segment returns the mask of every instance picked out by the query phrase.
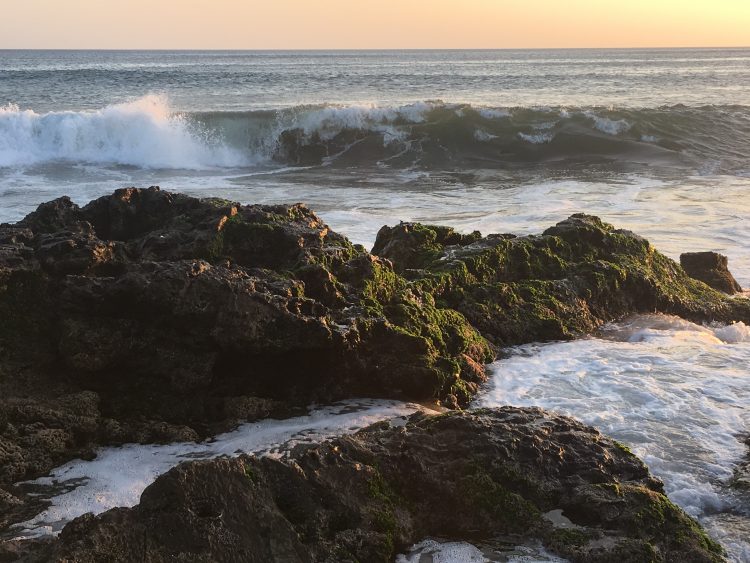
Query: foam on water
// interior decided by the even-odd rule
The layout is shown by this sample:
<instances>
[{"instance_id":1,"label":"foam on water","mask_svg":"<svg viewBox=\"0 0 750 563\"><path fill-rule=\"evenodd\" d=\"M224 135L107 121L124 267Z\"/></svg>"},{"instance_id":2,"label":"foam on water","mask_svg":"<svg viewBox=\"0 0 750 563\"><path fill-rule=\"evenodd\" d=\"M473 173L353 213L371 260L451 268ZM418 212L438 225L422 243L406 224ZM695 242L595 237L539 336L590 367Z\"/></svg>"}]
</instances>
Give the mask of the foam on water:
<instances>
[{"instance_id":1,"label":"foam on water","mask_svg":"<svg viewBox=\"0 0 750 563\"><path fill-rule=\"evenodd\" d=\"M519 138L527 142L534 144L541 144L550 143L554 138L554 134L549 132L538 133L534 134L530 134L519 132L518 135Z\"/></svg>"},{"instance_id":2,"label":"foam on water","mask_svg":"<svg viewBox=\"0 0 750 563\"><path fill-rule=\"evenodd\" d=\"M440 541L432 539L427 539L413 546L407 554L401 554L396 557L395 563L528 563L565 563L567 560L551 555L539 545L529 545L499 548L495 547L486 547L480 548L472 544L465 542Z\"/></svg>"},{"instance_id":3,"label":"foam on water","mask_svg":"<svg viewBox=\"0 0 750 563\"><path fill-rule=\"evenodd\" d=\"M393 401L364 399L348 401L325 407L315 408L306 415L282 420L267 420L242 425L235 430L201 443L176 443L165 445L149 445L129 444L119 447L104 448L98 451L96 459L89 461L75 460L59 467L46 476L23 484L51 503L47 509L32 519L14 527L18 537L33 537L58 533L65 523L87 512L98 514L115 507L129 507L137 504L144 489L159 476L181 462L193 459L206 459L224 455L235 456L244 453L282 457L295 445L319 442L332 437L354 431L381 420L407 416L425 408L414 404Z\"/></svg>"},{"instance_id":4,"label":"foam on water","mask_svg":"<svg viewBox=\"0 0 750 563\"><path fill-rule=\"evenodd\" d=\"M473 134L474 138L478 141L483 142L488 142L498 137L481 129L476 129Z\"/></svg>"},{"instance_id":5,"label":"foam on water","mask_svg":"<svg viewBox=\"0 0 750 563\"><path fill-rule=\"evenodd\" d=\"M479 114L483 117L487 119L502 119L510 117L511 113L506 109L493 108L485 107L479 107L477 110Z\"/></svg>"},{"instance_id":6,"label":"foam on water","mask_svg":"<svg viewBox=\"0 0 750 563\"><path fill-rule=\"evenodd\" d=\"M175 168L192 170L205 168L249 165L252 159L236 150L225 146L220 139L213 139L195 128L182 116L172 112L165 97L150 95L126 103L109 106L99 110L78 112L67 111L38 114L32 110L22 110L16 105L0 106L0 167L26 166L49 161L65 161L129 165L145 168Z\"/></svg>"},{"instance_id":7,"label":"foam on water","mask_svg":"<svg viewBox=\"0 0 750 563\"><path fill-rule=\"evenodd\" d=\"M617 119L617 120L599 116L592 112L588 111L584 114L593 121L596 129L611 136L615 136L628 131L632 128L632 125L627 121L623 119Z\"/></svg>"},{"instance_id":8,"label":"foam on water","mask_svg":"<svg viewBox=\"0 0 750 563\"><path fill-rule=\"evenodd\" d=\"M712 535L723 543L735 561L750 561L750 503L729 485L735 467L748 453L741 439L750 430L750 373L746 370L750 357L750 329L742 323L726 327L702 327L677 318L657 315L641 317L606 327L601 336L572 342L528 345L516 348L511 357L494 364L492 382L486 394L476 401L478 406L535 405L576 417L628 445L664 483L670 498L703 523Z\"/></svg>"}]
</instances>

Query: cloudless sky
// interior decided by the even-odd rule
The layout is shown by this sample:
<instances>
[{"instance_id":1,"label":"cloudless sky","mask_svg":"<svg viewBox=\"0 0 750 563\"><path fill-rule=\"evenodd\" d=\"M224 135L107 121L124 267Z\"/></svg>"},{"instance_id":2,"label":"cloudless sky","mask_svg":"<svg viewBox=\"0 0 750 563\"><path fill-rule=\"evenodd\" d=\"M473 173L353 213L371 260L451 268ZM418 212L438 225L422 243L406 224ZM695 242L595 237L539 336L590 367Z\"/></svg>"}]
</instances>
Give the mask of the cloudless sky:
<instances>
[{"instance_id":1,"label":"cloudless sky","mask_svg":"<svg viewBox=\"0 0 750 563\"><path fill-rule=\"evenodd\" d=\"M247 49L405 48L494 48L750 46L750 0L84 0L0 0L0 48L122 48Z\"/></svg>"}]
</instances>

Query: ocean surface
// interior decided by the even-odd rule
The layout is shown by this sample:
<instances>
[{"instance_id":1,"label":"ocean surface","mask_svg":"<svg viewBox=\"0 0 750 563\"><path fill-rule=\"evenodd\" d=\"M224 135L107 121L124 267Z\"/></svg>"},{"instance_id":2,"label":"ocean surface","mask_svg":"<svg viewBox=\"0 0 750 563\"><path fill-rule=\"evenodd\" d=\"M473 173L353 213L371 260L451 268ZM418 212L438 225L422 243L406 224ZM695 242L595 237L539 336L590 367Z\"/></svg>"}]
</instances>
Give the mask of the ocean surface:
<instances>
[{"instance_id":1,"label":"ocean surface","mask_svg":"<svg viewBox=\"0 0 750 563\"><path fill-rule=\"evenodd\" d=\"M466 231L536 233L575 212L587 212L640 233L673 258L686 251L715 250L728 255L732 271L744 287L750 284L750 49L693 50L406 51L279 52L0 51L0 222L18 220L44 201L67 194L80 204L120 187L156 185L201 196L219 196L246 203L305 201L333 228L370 247L380 226L404 220L444 223ZM671 498L699 520L727 548L733 561L750 561L750 496L730 487L734 469L747 453L742 440L750 431L750 337L746 326L701 327L669 317L647 316L608 327L601 334L574 342L524 346L493 366L493 380L476 402L480 405L538 405L576 416L629 445L665 483ZM106 450L94 462L73 462L40 482L56 500L47 512L18 533L48 533L81 512L135 504L141 491L154 477L185 457L221 455L224 441L247 451L277 450L298 433L316 440L374 419L405 413L416 406L387 403L359 403L355 410L326 407L298 420L243 427L212 444ZM483 561L488 554L469 545L426 541L401 560ZM555 561L533 546L519 546L522 560ZM120 461L139 452L139 467Z\"/></svg>"}]
</instances>

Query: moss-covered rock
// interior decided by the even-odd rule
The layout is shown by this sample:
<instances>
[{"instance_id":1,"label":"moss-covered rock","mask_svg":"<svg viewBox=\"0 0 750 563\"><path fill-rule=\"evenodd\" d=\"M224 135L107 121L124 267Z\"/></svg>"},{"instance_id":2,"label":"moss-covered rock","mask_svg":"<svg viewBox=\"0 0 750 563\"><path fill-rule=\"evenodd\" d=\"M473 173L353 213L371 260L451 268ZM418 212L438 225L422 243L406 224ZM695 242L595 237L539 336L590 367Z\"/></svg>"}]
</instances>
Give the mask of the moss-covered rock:
<instances>
[{"instance_id":1,"label":"moss-covered rock","mask_svg":"<svg viewBox=\"0 0 750 563\"><path fill-rule=\"evenodd\" d=\"M693 279L641 237L579 214L536 236L460 234L449 228L407 224L381 229L373 255L332 231L305 205L257 206L130 187L79 208L65 197L43 205L19 223L0 228L0 485L38 475L74 456L89 457L96 445L129 441L154 442L197 439L242 420L262 418L311 402L366 395L439 402L451 408L466 406L486 378L484 366L503 345L573 337L629 313L662 311L698 321L750 321L748 301L730 298ZM184 557L217 560L386 561L398 550L427 535L463 538L474 534L540 538L559 553L580 561L721 560L721 550L683 513L666 499L643 465L627 449L572 421L533 409L506 409L415 419L403 430L381 426L295 455L291 463L250 458L199 463L177 469L148 489L139 508L76 520L45 556L95 561L147 555L155 561ZM544 515L560 509L579 527L562 532ZM0 491L13 511L25 509L13 493Z\"/></svg>"},{"instance_id":2,"label":"moss-covered rock","mask_svg":"<svg viewBox=\"0 0 750 563\"><path fill-rule=\"evenodd\" d=\"M688 276L680 266L659 252L646 240L628 231L619 230L595 217L577 214L549 229L539 236L490 235L481 239L476 233L462 237L445 235L446 228L405 223L380 229L373 252L392 261L396 270L407 278L413 286L431 294L439 305L459 311L490 341L499 346L542 340L566 339L591 332L603 323L632 313L657 312L675 314L697 322L713 321L730 322L750 319L750 301L733 299Z\"/></svg>"},{"instance_id":3,"label":"moss-covered rock","mask_svg":"<svg viewBox=\"0 0 750 563\"><path fill-rule=\"evenodd\" d=\"M660 485L637 458L617 447L612 440L569 418L548 414L538 409L503 408L430 417L416 415L404 428L381 423L356 434L313 447L299 449L287 460L245 457L186 463L170 471L145 490L137 508L112 510L100 516L84 516L67 525L57 541L28 556L28 560L114 561L139 560L160 561L177 560L269 562L392 562L396 554L428 536L479 541L502 537L518 542L541 540L549 549L576 562L723 562L723 552L686 514L667 500ZM563 529L548 514L555 510L570 520Z\"/></svg>"},{"instance_id":4,"label":"moss-covered rock","mask_svg":"<svg viewBox=\"0 0 750 563\"><path fill-rule=\"evenodd\" d=\"M0 403L19 398L38 403L40 411L59 409L55 397L87 391L97 393L99 431L86 433L87 440L107 442L142 438L144 425L181 429L187 426L194 435L208 435L244 419L262 416L312 402L366 395L465 404L484 380L484 364L494 357L487 343L459 312L438 307L430 294L411 286L386 260L377 258L332 231L306 206L245 206L218 199L202 200L157 189L128 188L80 207L65 197L42 205L18 224L0 226ZM47 463L60 460L69 442L71 456L86 440L69 440L69 428L39 420L41 428L60 433L60 452L27 465L43 471ZM12 408L6 425L24 429L28 423L16 419ZM26 470L12 473L17 478L28 476Z\"/></svg>"}]
</instances>

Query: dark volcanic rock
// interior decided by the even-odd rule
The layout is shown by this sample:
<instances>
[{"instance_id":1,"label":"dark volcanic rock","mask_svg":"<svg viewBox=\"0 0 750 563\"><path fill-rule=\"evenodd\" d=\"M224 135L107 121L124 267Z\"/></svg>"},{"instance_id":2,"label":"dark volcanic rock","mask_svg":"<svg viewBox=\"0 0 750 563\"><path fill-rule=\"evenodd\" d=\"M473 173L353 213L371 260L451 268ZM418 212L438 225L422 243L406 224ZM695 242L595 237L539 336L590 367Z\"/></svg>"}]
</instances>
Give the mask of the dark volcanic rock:
<instances>
[{"instance_id":1,"label":"dark volcanic rock","mask_svg":"<svg viewBox=\"0 0 750 563\"><path fill-rule=\"evenodd\" d=\"M486 378L484 366L501 346L538 340L566 338L592 331L603 322L634 312L664 311L695 320L750 321L747 300L731 300L690 277L642 238L579 214L536 236L459 234L449 228L406 224L380 230L373 256L332 231L304 206L245 206L218 199L198 199L157 189L128 188L80 207L64 197L42 205L18 224L0 226L0 455L0 484L40 474L73 455L89 455L96 444L197 438L246 420L286 411L293 406L351 396L383 396L441 402L448 407L465 406Z\"/></svg>"},{"instance_id":2,"label":"dark volcanic rock","mask_svg":"<svg viewBox=\"0 0 750 563\"><path fill-rule=\"evenodd\" d=\"M16 226L32 232L33 266L4 271L9 278L22 274L29 280L7 287L32 293L25 300L45 303L44 311L37 311L33 322L49 332L41 347L38 335L28 335L28 327L13 332L49 353L59 370L75 380L77 385L100 393L104 410L133 409L136 403L149 413L159 412L166 420L185 422L217 418L206 411L222 411L222 398L246 395L305 402L359 393L426 399L445 397L452 381L466 374L471 381L476 372L462 369L464 356L478 363L491 359L490 349L458 313L438 310L394 273L389 263L371 256L328 228L305 206L242 206L219 200L201 200L152 188L119 190L80 209L65 198L42 206ZM5 294L4 305L11 311L21 303L17 296ZM20 324L27 311L17 310ZM203 400L207 391L215 401Z\"/></svg>"},{"instance_id":3,"label":"dark volcanic rock","mask_svg":"<svg viewBox=\"0 0 750 563\"><path fill-rule=\"evenodd\" d=\"M692 277L705 283L711 287L719 291L730 294L734 294L742 291L741 287L728 269L728 257L714 252L697 252L695 253L683 253L680 257L680 261L681 265L687 274Z\"/></svg>"},{"instance_id":4,"label":"dark volcanic rock","mask_svg":"<svg viewBox=\"0 0 750 563\"><path fill-rule=\"evenodd\" d=\"M44 204L16 225L0 225L0 439L1 484L33 476L100 443L197 438L242 420L262 418L296 405L351 396L384 396L455 403L455 387L475 389L484 379L484 363L494 357L489 346L458 312L437 308L427 296L395 274L389 262L373 256L332 231L304 206L244 206L215 198L203 200L159 190L129 188L79 207L66 197Z\"/></svg>"},{"instance_id":5,"label":"dark volcanic rock","mask_svg":"<svg viewBox=\"0 0 750 563\"><path fill-rule=\"evenodd\" d=\"M414 286L432 295L437 305L458 310L489 340L499 347L539 340L568 339L594 330L603 323L631 314L659 312L678 315L696 322L718 321L723 322L750 321L750 301L730 299L687 275L680 266L654 249L648 241L628 231L618 230L595 217L578 214L548 229L540 236L490 235L481 239L480 234L458 235L451 229L408 223L380 229L373 253L392 261L397 272L408 278Z\"/></svg>"},{"instance_id":6,"label":"dark volcanic rock","mask_svg":"<svg viewBox=\"0 0 750 563\"><path fill-rule=\"evenodd\" d=\"M373 255L332 231L304 206L259 206L130 187L79 208L66 197L44 204L16 225L0 225L0 486L1 527L28 508L9 484L44 473L72 457L90 458L98 444L195 440L244 420L262 418L313 402L353 396L382 396L465 406L486 378L484 366L503 345L576 336L629 313L662 311L698 321L750 321L748 300L730 298L693 279L639 236L578 214L537 236L459 234L448 228L407 224L381 229ZM49 556L85 561L125 558L166 560L182 550L188 560L382 560L396 549L429 534L456 537L514 534L539 537L559 552L588 561L609 561L615 551L631 559L710 561L713 544L663 496L640 463L588 428L535 411L507 410L419 421L405 429L377 429L299 454L292 463L250 459L196 463L173 471L148 490L139 508L113 511L101 518L84 517L69 526ZM554 530L539 514L559 507L584 529L581 534ZM0 555L15 558L15 545Z\"/></svg>"},{"instance_id":7,"label":"dark volcanic rock","mask_svg":"<svg viewBox=\"0 0 750 563\"><path fill-rule=\"evenodd\" d=\"M434 416L415 415L405 427L391 427L386 422L316 447L300 449L288 460L246 457L186 463L163 475L143 493L140 505L132 509L115 509L98 516L84 515L66 526L56 543L41 546L25 560L85 562L107 561L336 562L389 562L400 551L426 536L478 540L501 536L521 542L535 537L554 551L576 562L710 562L723 560L721 548L705 536L697 524L664 496L661 483L652 478L643 464L622 446L570 418L546 414L540 409L505 408ZM576 526L556 528L548 512L560 510Z\"/></svg>"}]
</instances>

